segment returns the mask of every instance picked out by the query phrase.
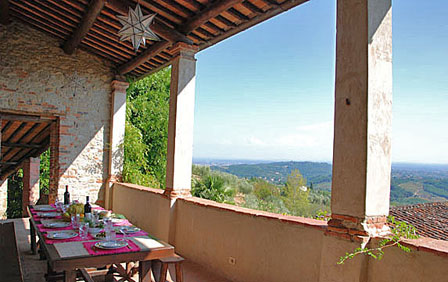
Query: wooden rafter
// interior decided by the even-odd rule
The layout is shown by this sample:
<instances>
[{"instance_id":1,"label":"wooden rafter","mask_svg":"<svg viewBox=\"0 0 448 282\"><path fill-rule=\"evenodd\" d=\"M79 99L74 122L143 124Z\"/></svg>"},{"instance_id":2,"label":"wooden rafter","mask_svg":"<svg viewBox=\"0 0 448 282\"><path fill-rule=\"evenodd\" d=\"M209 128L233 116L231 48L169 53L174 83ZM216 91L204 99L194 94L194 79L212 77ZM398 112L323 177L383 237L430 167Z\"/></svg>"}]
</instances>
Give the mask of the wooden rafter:
<instances>
[{"instance_id":1,"label":"wooden rafter","mask_svg":"<svg viewBox=\"0 0 448 282\"><path fill-rule=\"evenodd\" d=\"M0 0L0 24L5 25L7 25L9 22L9 1L7 0Z\"/></svg>"},{"instance_id":2,"label":"wooden rafter","mask_svg":"<svg viewBox=\"0 0 448 282\"><path fill-rule=\"evenodd\" d=\"M72 54L92 27L96 19L103 9L105 4L105 0L92 0L89 5L86 12L79 25L72 35L65 43L63 47L65 53Z\"/></svg>"},{"instance_id":3,"label":"wooden rafter","mask_svg":"<svg viewBox=\"0 0 448 282\"><path fill-rule=\"evenodd\" d=\"M167 41L160 41L155 43L149 47L143 52L138 56L126 63L120 66L118 69L119 74L125 74L133 70L144 63L148 61L148 60L164 50L168 47L171 43Z\"/></svg>"},{"instance_id":4,"label":"wooden rafter","mask_svg":"<svg viewBox=\"0 0 448 282\"><path fill-rule=\"evenodd\" d=\"M187 34L194 30L206 22L211 18L213 18L219 15L223 12L231 8L235 5L244 1L242 0L224 0L220 1L216 1L214 2L199 13L184 24L179 28L180 31Z\"/></svg>"}]
</instances>

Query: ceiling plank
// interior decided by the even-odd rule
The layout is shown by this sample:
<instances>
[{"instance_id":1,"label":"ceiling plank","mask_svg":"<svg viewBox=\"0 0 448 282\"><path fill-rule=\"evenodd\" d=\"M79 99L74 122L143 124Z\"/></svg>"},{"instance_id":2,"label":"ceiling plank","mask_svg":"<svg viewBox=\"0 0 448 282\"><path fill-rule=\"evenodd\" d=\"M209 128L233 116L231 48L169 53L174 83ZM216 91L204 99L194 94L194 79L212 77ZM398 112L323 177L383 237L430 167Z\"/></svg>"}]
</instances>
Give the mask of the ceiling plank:
<instances>
[{"instance_id":1,"label":"ceiling plank","mask_svg":"<svg viewBox=\"0 0 448 282\"><path fill-rule=\"evenodd\" d=\"M63 47L65 54L73 54L74 50L78 47L82 40L89 31L93 25L96 19L101 12L105 5L105 0L92 0L87 8L87 10L78 27L74 32L70 38L66 41Z\"/></svg>"},{"instance_id":2,"label":"ceiling plank","mask_svg":"<svg viewBox=\"0 0 448 282\"><path fill-rule=\"evenodd\" d=\"M203 10L184 24L179 27L179 31L183 32L183 33L187 34L194 30L206 22L211 18L213 18L219 15L223 12L231 8L235 5L244 1L242 0L224 0L222 1L216 1Z\"/></svg>"},{"instance_id":3,"label":"ceiling plank","mask_svg":"<svg viewBox=\"0 0 448 282\"><path fill-rule=\"evenodd\" d=\"M158 41L149 47L138 56L124 64L119 67L118 66L118 70L119 74L125 74L133 70L137 67L149 60L151 58L170 46L170 42L166 41Z\"/></svg>"},{"instance_id":4,"label":"ceiling plank","mask_svg":"<svg viewBox=\"0 0 448 282\"><path fill-rule=\"evenodd\" d=\"M0 0L0 24L5 25L9 24L9 1L7 0Z\"/></svg>"},{"instance_id":5,"label":"ceiling plank","mask_svg":"<svg viewBox=\"0 0 448 282\"><path fill-rule=\"evenodd\" d=\"M150 26L151 30L163 38L173 43L180 42L184 42L189 44L193 44L192 40L183 34L176 30L167 26L161 22L156 18L155 18ZM128 1L118 0L109 0L106 2L106 6L118 13L122 15L127 15L130 7L132 7Z\"/></svg>"}]
</instances>

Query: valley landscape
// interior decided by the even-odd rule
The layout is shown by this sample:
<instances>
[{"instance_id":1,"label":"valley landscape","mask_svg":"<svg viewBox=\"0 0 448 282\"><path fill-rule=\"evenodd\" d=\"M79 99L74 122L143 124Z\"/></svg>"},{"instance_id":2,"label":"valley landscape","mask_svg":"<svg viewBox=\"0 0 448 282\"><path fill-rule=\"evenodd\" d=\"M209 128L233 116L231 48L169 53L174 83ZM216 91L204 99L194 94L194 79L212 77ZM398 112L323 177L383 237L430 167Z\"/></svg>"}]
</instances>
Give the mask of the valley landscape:
<instances>
[{"instance_id":1,"label":"valley landscape","mask_svg":"<svg viewBox=\"0 0 448 282\"><path fill-rule=\"evenodd\" d=\"M391 194L391 205L404 205L448 200L448 165L414 164L397 163L392 165ZM209 160L207 163L212 171L218 171L231 174L240 178L249 179L255 178L262 179L270 183L278 185L286 183L288 176L293 170L298 169L306 180L306 185L313 188L314 190L331 191L331 182L332 168L331 164L322 162L297 162L293 161L285 162L270 162L266 161L262 162L250 161L247 163L241 160L235 161L223 160ZM194 163L205 164L205 160L196 160Z\"/></svg>"}]
</instances>

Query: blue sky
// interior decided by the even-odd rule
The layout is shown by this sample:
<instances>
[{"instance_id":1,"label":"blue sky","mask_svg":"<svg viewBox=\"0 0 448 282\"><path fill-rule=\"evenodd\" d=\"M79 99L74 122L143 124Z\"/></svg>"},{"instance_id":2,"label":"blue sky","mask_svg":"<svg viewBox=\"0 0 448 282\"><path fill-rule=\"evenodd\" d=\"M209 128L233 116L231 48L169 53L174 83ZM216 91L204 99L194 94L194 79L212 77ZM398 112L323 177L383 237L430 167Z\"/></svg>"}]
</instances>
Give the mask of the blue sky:
<instances>
[{"instance_id":1,"label":"blue sky","mask_svg":"<svg viewBox=\"0 0 448 282\"><path fill-rule=\"evenodd\" d=\"M194 158L331 161L333 137L335 37L335 0L310 0L308 3L293 9L201 52L197 56L196 106L195 111ZM447 19L448 1L442 0L433 1L395 0L393 4L393 72L394 78L392 156L394 162L448 163L448 23Z\"/></svg>"}]
</instances>

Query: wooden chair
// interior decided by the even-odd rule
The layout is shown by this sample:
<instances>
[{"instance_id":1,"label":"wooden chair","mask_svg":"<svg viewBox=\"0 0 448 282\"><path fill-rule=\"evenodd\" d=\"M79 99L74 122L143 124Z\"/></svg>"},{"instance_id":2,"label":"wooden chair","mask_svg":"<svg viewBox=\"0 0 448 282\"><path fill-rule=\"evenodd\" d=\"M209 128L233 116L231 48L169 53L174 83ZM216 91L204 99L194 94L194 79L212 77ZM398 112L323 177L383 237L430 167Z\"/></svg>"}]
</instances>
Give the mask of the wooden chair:
<instances>
[{"instance_id":1,"label":"wooden chair","mask_svg":"<svg viewBox=\"0 0 448 282\"><path fill-rule=\"evenodd\" d=\"M0 259L0 280L3 282L16 282L23 281L23 277L20 260L15 233L14 222L9 222L7 223L0 223L0 248L1 252Z\"/></svg>"},{"instance_id":2,"label":"wooden chair","mask_svg":"<svg viewBox=\"0 0 448 282\"><path fill-rule=\"evenodd\" d=\"M176 277L175 282L183 282L182 262L184 261L184 258L176 254L174 256L165 258L158 260L161 264L159 280L158 282L166 282L166 279L169 265L174 263L175 267Z\"/></svg>"}]
</instances>

